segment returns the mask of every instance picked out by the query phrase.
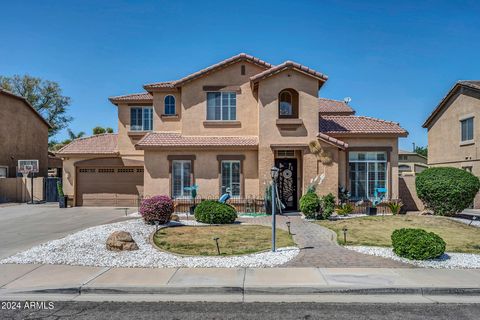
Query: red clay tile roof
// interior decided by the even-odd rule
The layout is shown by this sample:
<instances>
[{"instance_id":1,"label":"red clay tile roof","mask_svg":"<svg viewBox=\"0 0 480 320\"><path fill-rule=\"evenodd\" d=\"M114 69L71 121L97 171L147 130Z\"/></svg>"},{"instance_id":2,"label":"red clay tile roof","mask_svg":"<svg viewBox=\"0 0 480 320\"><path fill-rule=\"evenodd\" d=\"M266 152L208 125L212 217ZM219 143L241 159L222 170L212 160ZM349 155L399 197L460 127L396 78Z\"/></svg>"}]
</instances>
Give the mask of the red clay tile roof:
<instances>
[{"instance_id":1,"label":"red clay tile roof","mask_svg":"<svg viewBox=\"0 0 480 320\"><path fill-rule=\"evenodd\" d=\"M356 113L355 112L348 104L343 101L336 100L323 98L318 98L319 108L319 112L322 114L332 114L353 115Z\"/></svg>"},{"instance_id":2,"label":"red clay tile roof","mask_svg":"<svg viewBox=\"0 0 480 320\"><path fill-rule=\"evenodd\" d=\"M340 140L332 137L326 134L320 132L320 133L317 134L317 137L321 140L329 144L336 146L341 149L345 149L348 148L348 144L343 141Z\"/></svg>"},{"instance_id":3,"label":"red clay tile roof","mask_svg":"<svg viewBox=\"0 0 480 320\"><path fill-rule=\"evenodd\" d=\"M262 67L271 69L272 65L262 60L250 55L243 53L234 56L196 72L178 80L165 82L152 83L144 85L145 90L157 88L173 88L181 85L185 83L193 80L206 74L228 66L229 65L236 63L239 61L245 60Z\"/></svg>"},{"instance_id":4,"label":"red clay tile roof","mask_svg":"<svg viewBox=\"0 0 480 320\"><path fill-rule=\"evenodd\" d=\"M55 155L85 154L117 154L117 134L106 133L78 139L74 140L70 143L59 150Z\"/></svg>"},{"instance_id":5,"label":"red clay tile roof","mask_svg":"<svg viewBox=\"0 0 480 320\"><path fill-rule=\"evenodd\" d=\"M250 79L253 83L264 79L274 75L288 69L293 69L311 76L317 79L323 83L329 78L325 75L298 63L291 61L286 61L279 65L273 67L251 77Z\"/></svg>"},{"instance_id":6,"label":"red clay tile roof","mask_svg":"<svg viewBox=\"0 0 480 320\"><path fill-rule=\"evenodd\" d=\"M153 148L163 148L161 147L170 148L196 147L233 148L250 148L258 146L258 137L254 136L184 136L177 132L150 132L141 139L136 145L136 149Z\"/></svg>"},{"instance_id":7,"label":"red clay tile roof","mask_svg":"<svg viewBox=\"0 0 480 320\"><path fill-rule=\"evenodd\" d=\"M319 131L328 135L334 135L367 134L391 134L401 136L407 136L408 132L400 127L398 123L383 120L364 116L325 116L321 115L319 122Z\"/></svg>"},{"instance_id":8,"label":"red clay tile roof","mask_svg":"<svg viewBox=\"0 0 480 320\"><path fill-rule=\"evenodd\" d=\"M150 93L146 92L142 92L144 93L138 93L126 95L110 97L109 99L112 103L127 102L153 102L153 97Z\"/></svg>"},{"instance_id":9,"label":"red clay tile roof","mask_svg":"<svg viewBox=\"0 0 480 320\"><path fill-rule=\"evenodd\" d=\"M48 121L44 119L42 115L28 102L28 100L21 96L13 93L9 91L2 88L0 88L0 94L3 94L22 101L31 109L34 113L43 123L47 125L47 127L51 129L52 127Z\"/></svg>"},{"instance_id":10,"label":"red clay tile roof","mask_svg":"<svg viewBox=\"0 0 480 320\"><path fill-rule=\"evenodd\" d=\"M455 83L455 84L449 91L446 95L428 117L422 126L424 128L428 128L436 116L436 115L440 113L446 105L446 103L457 91L463 87L469 88L475 90L480 90L480 80L462 80Z\"/></svg>"}]
</instances>

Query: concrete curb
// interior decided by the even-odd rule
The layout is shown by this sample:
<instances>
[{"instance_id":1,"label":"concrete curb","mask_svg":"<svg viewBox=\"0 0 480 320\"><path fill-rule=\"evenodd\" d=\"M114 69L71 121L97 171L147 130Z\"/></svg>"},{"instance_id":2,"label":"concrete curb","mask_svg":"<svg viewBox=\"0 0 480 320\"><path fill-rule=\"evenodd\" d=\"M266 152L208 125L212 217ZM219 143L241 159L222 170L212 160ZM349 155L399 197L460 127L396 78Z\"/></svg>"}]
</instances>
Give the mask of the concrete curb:
<instances>
[{"instance_id":1,"label":"concrete curb","mask_svg":"<svg viewBox=\"0 0 480 320\"><path fill-rule=\"evenodd\" d=\"M90 294L107 295L138 295L145 294L149 295L158 294L187 295L195 294L198 295L238 294L249 295L320 295L324 294L347 295L453 295L480 296L480 288L429 287L363 287L358 288L346 287L297 286L283 287L249 287L243 288L238 286L230 287L207 287L203 286L191 287L173 286L151 287L92 287L87 286L83 287L40 288L30 288L10 290L1 290L0 295L11 294L69 294L86 295Z\"/></svg>"}]
</instances>

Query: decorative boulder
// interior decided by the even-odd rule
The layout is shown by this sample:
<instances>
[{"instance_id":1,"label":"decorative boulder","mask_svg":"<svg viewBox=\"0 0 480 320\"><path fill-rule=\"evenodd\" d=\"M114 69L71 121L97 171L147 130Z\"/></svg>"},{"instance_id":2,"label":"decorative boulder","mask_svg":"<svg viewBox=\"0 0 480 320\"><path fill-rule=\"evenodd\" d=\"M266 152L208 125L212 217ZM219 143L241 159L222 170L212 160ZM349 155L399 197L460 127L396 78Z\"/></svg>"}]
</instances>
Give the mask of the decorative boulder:
<instances>
[{"instance_id":1,"label":"decorative boulder","mask_svg":"<svg viewBox=\"0 0 480 320\"><path fill-rule=\"evenodd\" d=\"M132 237L131 234L125 231L115 231L109 236L107 240L106 245L107 250L114 251L128 251L137 250L139 249Z\"/></svg>"}]
</instances>

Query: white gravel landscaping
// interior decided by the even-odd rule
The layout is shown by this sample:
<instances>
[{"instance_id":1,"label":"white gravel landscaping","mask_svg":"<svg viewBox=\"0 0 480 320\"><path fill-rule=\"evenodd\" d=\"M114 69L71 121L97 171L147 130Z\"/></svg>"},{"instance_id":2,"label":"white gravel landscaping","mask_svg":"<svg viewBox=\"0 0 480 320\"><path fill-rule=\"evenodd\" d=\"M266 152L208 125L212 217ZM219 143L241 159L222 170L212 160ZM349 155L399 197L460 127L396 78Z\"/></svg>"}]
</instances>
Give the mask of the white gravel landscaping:
<instances>
[{"instance_id":1,"label":"white gravel landscaping","mask_svg":"<svg viewBox=\"0 0 480 320\"><path fill-rule=\"evenodd\" d=\"M266 252L239 256L219 257L183 257L157 250L150 243L149 238L156 226L145 225L141 218L117 223L93 227L70 235L64 238L48 242L19 253L0 261L0 264L12 263L23 264L60 264L86 266L115 267L141 267L158 268L181 267L225 267L229 268L240 267L271 267L283 264L291 260L299 253L299 249L295 247L280 248L276 253ZM140 249L135 251L112 252L106 249L106 240L113 231L129 231ZM181 223L187 225L199 225L195 220L181 221Z\"/></svg>"},{"instance_id":2,"label":"white gravel landscaping","mask_svg":"<svg viewBox=\"0 0 480 320\"><path fill-rule=\"evenodd\" d=\"M423 261L419 260L411 260L399 257L393 252L392 248L368 246L345 246L346 249L352 250L360 253L382 257L387 258L406 263L412 264L418 267L444 269L462 269L466 268L475 269L480 269L480 254L452 253L447 253L436 259L427 260Z\"/></svg>"}]
</instances>

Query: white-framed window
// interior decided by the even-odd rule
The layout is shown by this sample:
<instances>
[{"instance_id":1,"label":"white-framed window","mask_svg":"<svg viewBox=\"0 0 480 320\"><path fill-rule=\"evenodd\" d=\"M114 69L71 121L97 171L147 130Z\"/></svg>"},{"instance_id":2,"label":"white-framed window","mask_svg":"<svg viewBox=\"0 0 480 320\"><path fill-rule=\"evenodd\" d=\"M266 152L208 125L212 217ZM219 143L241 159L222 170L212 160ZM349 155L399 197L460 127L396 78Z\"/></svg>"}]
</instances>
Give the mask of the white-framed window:
<instances>
[{"instance_id":1,"label":"white-framed window","mask_svg":"<svg viewBox=\"0 0 480 320\"><path fill-rule=\"evenodd\" d=\"M8 167L6 166L0 166L0 178L7 178L8 176Z\"/></svg>"},{"instance_id":2,"label":"white-framed window","mask_svg":"<svg viewBox=\"0 0 480 320\"><path fill-rule=\"evenodd\" d=\"M236 92L207 92L207 120L236 120Z\"/></svg>"},{"instance_id":3,"label":"white-framed window","mask_svg":"<svg viewBox=\"0 0 480 320\"><path fill-rule=\"evenodd\" d=\"M175 97L172 95L167 95L164 99L164 114L167 115L176 115L176 104Z\"/></svg>"},{"instance_id":4,"label":"white-framed window","mask_svg":"<svg viewBox=\"0 0 480 320\"><path fill-rule=\"evenodd\" d=\"M386 152L363 152L349 152L349 167L350 189L351 196L353 200L369 199L373 200L376 188L386 188L387 174L387 157Z\"/></svg>"},{"instance_id":5,"label":"white-framed window","mask_svg":"<svg viewBox=\"0 0 480 320\"><path fill-rule=\"evenodd\" d=\"M463 119L460 121L461 125L461 142L472 141L474 140L474 119L475 118L471 117L469 118Z\"/></svg>"},{"instance_id":6,"label":"white-framed window","mask_svg":"<svg viewBox=\"0 0 480 320\"><path fill-rule=\"evenodd\" d=\"M192 164L191 160L172 160L172 197L175 198L187 197L190 196L190 191L184 188L189 187L192 185L192 175L191 177L192 169Z\"/></svg>"},{"instance_id":7,"label":"white-framed window","mask_svg":"<svg viewBox=\"0 0 480 320\"><path fill-rule=\"evenodd\" d=\"M230 189L232 197L239 197L241 192L241 184L240 180L241 162L238 160L225 160L221 162L221 192L222 194L226 193L228 187Z\"/></svg>"},{"instance_id":8,"label":"white-framed window","mask_svg":"<svg viewBox=\"0 0 480 320\"><path fill-rule=\"evenodd\" d=\"M150 106L146 106L144 107L131 107L130 112L130 131L151 131L153 128L153 108Z\"/></svg>"}]
</instances>

